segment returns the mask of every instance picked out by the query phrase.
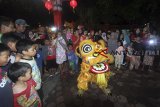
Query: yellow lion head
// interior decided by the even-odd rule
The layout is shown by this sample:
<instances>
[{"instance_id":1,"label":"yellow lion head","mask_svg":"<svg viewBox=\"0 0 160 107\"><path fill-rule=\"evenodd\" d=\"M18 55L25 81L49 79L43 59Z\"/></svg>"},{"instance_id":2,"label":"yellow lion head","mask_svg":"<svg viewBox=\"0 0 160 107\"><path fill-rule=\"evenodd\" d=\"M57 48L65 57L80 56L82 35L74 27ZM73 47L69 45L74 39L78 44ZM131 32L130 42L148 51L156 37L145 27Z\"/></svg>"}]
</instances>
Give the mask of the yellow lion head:
<instances>
[{"instance_id":1,"label":"yellow lion head","mask_svg":"<svg viewBox=\"0 0 160 107\"><path fill-rule=\"evenodd\" d=\"M94 70L103 71L107 70L109 68L104 68L108 66L104 66L106 62L108 65L108 63L112 63L113 61L113 56L107 53L107 47L106 49L105 44L103 40L97 41L99 42L94 42L91 40L85 40L83 41L79 44L79 45L76 50L76 54L83 59L82 60L82 61L88 64L92 67L93 67L92 69L94 73Z\"/></svg>"}]
</instances>

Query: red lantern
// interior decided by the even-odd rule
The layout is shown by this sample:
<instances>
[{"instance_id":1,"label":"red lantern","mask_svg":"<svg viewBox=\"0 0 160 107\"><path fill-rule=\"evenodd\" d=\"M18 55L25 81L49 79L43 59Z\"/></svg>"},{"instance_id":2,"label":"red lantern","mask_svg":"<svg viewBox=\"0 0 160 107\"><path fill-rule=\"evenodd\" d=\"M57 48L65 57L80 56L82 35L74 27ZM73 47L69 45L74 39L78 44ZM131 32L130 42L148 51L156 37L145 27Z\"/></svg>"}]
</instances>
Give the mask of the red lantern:
<instances>
[{"instance_id":1,"label":"red lantern","mask_svg":"<svg viewBox=\"0 0 160 107\"><path fill-rule=\"evenodd\" d=\"M71 0L70 2L70 6L74 9L76 6L77 8L77 1L75 0Z\"/></svg>"},{"instance_id":2,"label":"red lantern","mask_svg":"<svg viewBox=\"0 0 160 107\"><path fill-rule=\"evenodd\" d=\"M45 2L45 6L48 11L50 11L53 7L53 5L51 1L49 0L48 0Z\"/></svg>"}]
</instances>

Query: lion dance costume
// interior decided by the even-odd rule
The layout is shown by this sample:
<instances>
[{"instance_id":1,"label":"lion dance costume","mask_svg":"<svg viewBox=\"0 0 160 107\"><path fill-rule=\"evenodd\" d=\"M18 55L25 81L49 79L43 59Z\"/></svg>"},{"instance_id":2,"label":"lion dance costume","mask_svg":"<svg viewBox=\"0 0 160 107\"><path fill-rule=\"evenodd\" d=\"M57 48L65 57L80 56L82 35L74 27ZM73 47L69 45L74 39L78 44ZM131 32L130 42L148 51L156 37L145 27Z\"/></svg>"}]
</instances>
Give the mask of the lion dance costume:
<instances>
[{"instance_id":1,"label":"lion dance costume","mask_svg":"<svg viewBox=\"0 0 160 107\"><path fill-rule=\"evenodd\" d=\"M81 92L81 95L84 91L88 90L88 84L90 83L94 83L98 85L102 90L104 90L106 89L108 85L108 81L110 77L110 71L108 65L108 64L113 62L114 59L113 56L107 53L107 49L103 40L97 41L99 42L94 42L91 40L85 40L81 42L80 41L79 47L78 45L76 49L76 53L81 59L82 57L81 70L78 79L78 86L77 84L79 91L79 95Z\"/></svg>"}]
</instances>

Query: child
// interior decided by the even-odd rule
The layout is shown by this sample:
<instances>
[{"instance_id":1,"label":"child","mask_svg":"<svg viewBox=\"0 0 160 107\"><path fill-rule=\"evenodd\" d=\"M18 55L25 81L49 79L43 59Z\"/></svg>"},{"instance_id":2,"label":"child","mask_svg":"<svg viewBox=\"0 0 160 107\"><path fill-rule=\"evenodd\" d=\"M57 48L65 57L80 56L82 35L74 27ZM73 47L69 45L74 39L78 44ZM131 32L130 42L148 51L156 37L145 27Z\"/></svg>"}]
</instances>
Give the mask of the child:
<instances>
[{"instance_id":1,"label":"child","mask_svg":"<svg viewBox=\"0 0 160 107\"><path fill-rule=\"evenodd\" d=\"M116 66L117 70L120 70L121 66L121 65L123 62L124 55L123 54L124 50L122 42L118 42L118 46L120 46L116 49L115 60L115 68Z\"/></svg>"},{"instance_id":2,"label":"child","mask_svg":"<svg viewBox=\"0 0 160 107\"><path fill-rule=\"evenodd\" d=\"M70 28L69 30L68 28L66 35L67 43L72 43L72 37L73 33Z\"/></svg>"},{"instance_id":3,"label":"child","mask_svg":"<svg viewBox=\"0 0 160 107\"><path fill-rule=\"evenodd\" d=\"M15 62L17 63L12 64L9 69L8 76L15 84L13 86L14 105L14 107L41 107L41 102L39 97L35 89L36 84L31 78L32 69L30 65L27 63L19 62Z\"/></svg>"},{"instance_id":4,"label":"child","mask_svg":"<svg viewBox=\"0 0 160 107\"><path fill-rule=\"evenodd\" d=\"M36 50L37 52L35 56L35 60L42 76L43 72L43 57L42 46L39 42L35 42L37 43L36 46Z\"/></svg>"},{"instance_id":5,"label":"child","mask_svg":"<svg viewBox=\"0 0 160 107\"><path fill-rule=\"evenodd\" d=\"M43 49L43 50L45 54L44 55L44 59L46 64L46 68L48 71L54 73L52 72L56 73L54 69L57 69L56 58L56 49L54 44L53 46L50 40L45 40L45 45Z\"/></svg>"},{"instance_id":6,"label":"child","mask_svg":"<svg viewBox=\"0 0 160 107\"><path fill-rule=\"evenodd\" d=\"M73 48L72 44L70 44L68 45L69 51L68 50L67 55L69 62L69 66L71 69L71 73L74 73L75 71L78 72L78 58L75 54L73 50Z\"/></svg>"},{"instance_id":7,"label":"child","mask_svg":"<svg viewBox=\"0 0 160 107\"><path fill-rule=\"evenodd\" d=\"M3 70L2 71L2 66L5 66L7 64L9 57L10 53L9 48L5 45L0 43L0 107L13 107L13 97L12 86L7 76L7 72Z\"/></svg>"},{"instance_id":8,"label":"child","mask_svg":"<svg viewBox=\"0 0 160 107\"><path fill-rule=\"evenodd\" d=\"M129 70L132 70L135 64L135 59L133 54L133 50L132 43L127 47L127 54L126 61L128 66L129 64Z\"/></svg>"},{"instance_id":9,"label":"child","mask_svg":"<svg viewBox=\"0 0 160 107\"><path fill-rule=\"evenodd\" d=\"M59 66L60 74L62 79L64 76L64 75L66 67L66 62L65 62L67 59L66 53L68 49L67 46L67 45L61 34L61 32L58 32L56 42L56 62Z\"/></svg>"},{"instance_id":10,"label":"child","mask_svg":"<svg viewBox=\"0 0 160 107\"><path fill-rule=\"evenodd\" d=\"M130 69L131 70L133 70L135 67L135 70L138 70L141 63L141 57L143 48L144 48L142 43L141 42L140 37L138 37L135 39L135 43L134 41L132 45L133 49L133 54L131 58Z\"/></svg>"},{"instance_id":11,"label":"child","mask_svg":"<svg viewBox=\"0 0 160 107\"><path fill-rule=\"evenodd\" d=\"M37 84L35 88L37 90L39 90L41 87L41 76L40 71L34 58L34 57L36 54L36 46L32 41L23 39L23 40L18 41L16 45L17 51L18 52L22 54L23 55L21 59L20 58L20 62L30 63L29 64L31 65L32 69L32 78L36 83Z\"/></svg>"},{"instance_id":12,"label":"child","mask_svg":"<svg viewBox=\"0 0 160 107\"><path fill-rule=\"evenodd\" d=\"M19 37L14 34L15 33L9 32L11 33L5 33L2 37L1 39L2 43L6 45L10 48L11 52L10 59L10 63L18 62L20 60L21 56L22 55L15 53L17 52L16 47L16 43L21 39Z\"/></svg>"},{"instance_id":13,"label":"child","mask_svg":"<svg viewBox=\"0 0 160 107\"><path fill-rule=\"evenodd\" d=\"M13 32L14 30L14 24L12 20L13 19L11 19L7 17L2 17L4 16L0 17L0 42L1 44L1 39L2 35L9 32Z\"/></svg>"}]
</instances>

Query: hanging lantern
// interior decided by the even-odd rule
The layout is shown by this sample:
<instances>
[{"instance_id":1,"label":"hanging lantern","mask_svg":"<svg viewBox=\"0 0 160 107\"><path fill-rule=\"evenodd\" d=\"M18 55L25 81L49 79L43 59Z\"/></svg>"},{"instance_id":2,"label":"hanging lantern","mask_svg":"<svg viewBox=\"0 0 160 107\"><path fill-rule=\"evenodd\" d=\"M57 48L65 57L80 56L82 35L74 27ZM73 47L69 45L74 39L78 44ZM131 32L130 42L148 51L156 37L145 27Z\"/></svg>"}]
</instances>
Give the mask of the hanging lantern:
<instances>
[{"instance_id":1,"label":"hanging lantern","mask_svg":"<svg viewBox=\"0 0 160 107\"><path fill-rule=\"evenodd\" d=\"M77 1L75 0L71 0L70 3L70 5L73 9L77 7Z\"/></svg>"},{"instance_id":2,"label":"hanging lantern","mask_svg":"<svg viewBox=\"0 0 160 107\"><path fill-rule=\"evenodd\" d=\"M49 0L48 0L45 2L45 6L48 11L50 11L53 7L52 2Z\"/></svg>"}]
</instances>

